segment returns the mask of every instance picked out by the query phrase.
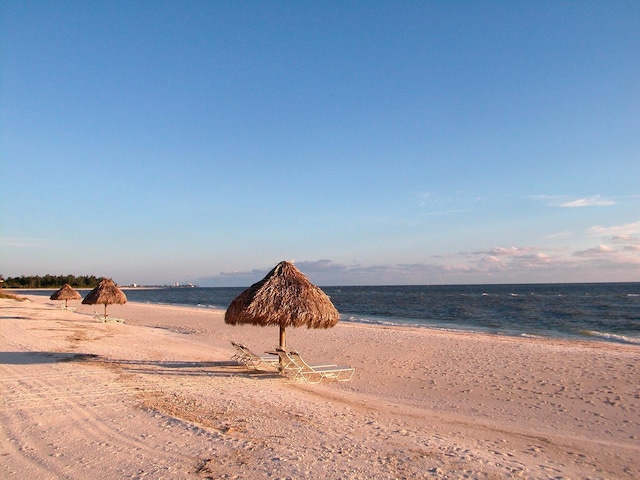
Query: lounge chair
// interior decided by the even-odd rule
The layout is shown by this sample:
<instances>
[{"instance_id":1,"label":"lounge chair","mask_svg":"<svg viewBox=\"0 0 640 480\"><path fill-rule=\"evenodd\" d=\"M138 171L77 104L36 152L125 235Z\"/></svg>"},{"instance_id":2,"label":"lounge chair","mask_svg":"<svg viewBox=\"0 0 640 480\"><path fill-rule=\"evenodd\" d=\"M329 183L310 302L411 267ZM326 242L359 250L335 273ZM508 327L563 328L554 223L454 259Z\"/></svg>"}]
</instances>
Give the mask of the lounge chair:
<instances>
[{"instance_id":1,"label":"lounge chair","mask_svg":"<svg viewBox=\"0 0 640 480\"><path fill-rule=\"evenodd\" d=\"M277 368L279 360L277 356L270 355L268 356L260 356L251 351L250 349L243 345L233 341L230 342L236 348L236 353L232 356L232 360L236 361L257 370L265 369L270 370Z\"/></svg>"},{"instance_id":2,"label":"lounge chair","mask_svg":"<svg viewBox=\"0 0 640 480\"><path fill-rule=\"evenodd\" d=\"M125 323L125 319L122 319L97 313L97 312L94 311L94 315L93 316L95 320L101 323Z\"/></svg>"},{"instance_id":3,"label":"lounge chair","mask_svg":"<svg viewBox=\"0 0 640 480\"><path fill-rule=\"evenodd\" d=\"M279 358L277 368L279 373L285 376L295 378L299 375L301 368L290 358L289 353L282 349L278 347L274 349Z\"/></svg>"},{"instance_id":4,"label":"lounge chair","mask_svg":"<svg viewBox=\"0 0 640 480\"><path fill-rule=\"evenodd\" d=\"M356 368L348 367L340 367L336 365L321 365L311 366L303 359L297 351L286 351L277 347L276 352L278 353L280 360L279 370L281 374L309 383L319 383L324 379L329 379L346 382L351 380Z\"/></svg>"}]
</instances>

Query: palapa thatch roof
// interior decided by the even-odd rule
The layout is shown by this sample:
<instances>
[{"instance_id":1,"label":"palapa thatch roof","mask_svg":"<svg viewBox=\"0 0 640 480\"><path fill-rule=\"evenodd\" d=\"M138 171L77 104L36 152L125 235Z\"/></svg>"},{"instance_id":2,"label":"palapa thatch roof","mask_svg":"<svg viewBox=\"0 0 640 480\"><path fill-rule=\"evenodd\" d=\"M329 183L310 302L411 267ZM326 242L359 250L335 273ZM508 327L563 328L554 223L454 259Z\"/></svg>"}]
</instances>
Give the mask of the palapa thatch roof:
<instances>
[{"instance_id":1,"label":"palapa thatch roof","mask_svg":"<svg viewBox=\"0 0 640 480\"><path fill-rule=\"evenodd\" d=\"M339 314L328 296L319 288L314 285L290 262L282 261L259 282L255 283L239 295L232 301L225 314L225 323L234 325L239 324L250 324L263 326L278 325L283 329L287 327L329 328L337 325Z\"/></svg>"},{"instance_id":2,"label":"palapa thatch roof","mask_svg":"<svg viewBox=\"0 0 640 480\"><path fill-rule=\"evenodd\" d=\"M79 292L75 290L68 284L64 284L60 289L53 293L50 297L51 300L78 300L82 298Z\"/></svg>"},{"instance_id":3,"label":"palapa thatch roof","mask_svg":"<svg viewBox=\"0 0 640 480\"><path fill-rule=\"evenodd\" d=\"M105 304L105 316L106 314L106 306L112 304L123 304L127 302L126 295L116 285L111 279L103 279L93 290L86 295L81 304L87 304L91 305L98 304Z\"/></svg>"}]
</instances>

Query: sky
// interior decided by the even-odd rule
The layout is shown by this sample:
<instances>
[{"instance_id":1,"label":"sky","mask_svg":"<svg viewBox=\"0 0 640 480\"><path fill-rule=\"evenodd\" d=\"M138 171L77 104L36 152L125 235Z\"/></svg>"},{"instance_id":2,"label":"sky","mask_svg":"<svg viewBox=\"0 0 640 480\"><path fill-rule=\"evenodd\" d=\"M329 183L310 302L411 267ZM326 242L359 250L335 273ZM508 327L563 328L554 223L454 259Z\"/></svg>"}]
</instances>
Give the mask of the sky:
<instances>
[{"instance_id":1,"label":"sky","mask_svg":"<svg viewBox=\"0 0 640 480\"><path fill-rule=\"evenodd\" d=\"M95 275L113 278L119 285L193 283L203 286L245 286L254 283L281 260L291 260L317 285L469 284L640 281L640 2L634 1L198 1L4 1L0 5L0 273L6 277L51 274Z\"/></svg>"}]
</instances>

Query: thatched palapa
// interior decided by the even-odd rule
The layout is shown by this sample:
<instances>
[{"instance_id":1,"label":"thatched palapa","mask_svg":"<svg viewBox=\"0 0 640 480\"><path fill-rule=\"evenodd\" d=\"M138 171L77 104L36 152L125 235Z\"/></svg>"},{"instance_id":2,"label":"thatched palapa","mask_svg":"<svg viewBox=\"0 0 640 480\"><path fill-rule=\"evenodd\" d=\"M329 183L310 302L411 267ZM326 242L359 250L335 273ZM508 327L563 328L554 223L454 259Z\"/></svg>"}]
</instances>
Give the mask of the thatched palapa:
<instances>
[{"instance_id":1,"label":"thatched palapa","mask_svg":"<svg viewBox=\"0 0 640 480\"><path fill-rule=\"evenodd\" d=\"M53 293L50 297L51 300L64 300L64 305L66 309L68 300L78 300L82 298L79 292L75 291L68 283L63 285L60 289Z\"/></svg>"},{"instance_id":2,"label":"thatched palapa","mask_svg":"<svg viewBox=\"0 0 640 480\"><path fill-rule=\"evenodd\" d=\"M127 302L126 295L116 285L111 279L104 279L83 299L82 304L94 305L95 304L105 304L105 311L104 316L107 317L107 305L112 304L123 304Z\"/></svg>"},{"instance_id":3,"label":"thatched palapa","mask_svg":"<svg viewBox=\"0 0 640 480\"><path fill-rule=\"evenodd\" d=\"M232 301L225 314L225 323L233 325L242 324L250 324L262 326L276 325L280 327L280 347L285 348L285 327L329 328L336 325L339 319L339 314L329 298L322 290L311 283L291 262L282 261L260 281L254 284L239 295Z\"/></svg>"}]
</instances>

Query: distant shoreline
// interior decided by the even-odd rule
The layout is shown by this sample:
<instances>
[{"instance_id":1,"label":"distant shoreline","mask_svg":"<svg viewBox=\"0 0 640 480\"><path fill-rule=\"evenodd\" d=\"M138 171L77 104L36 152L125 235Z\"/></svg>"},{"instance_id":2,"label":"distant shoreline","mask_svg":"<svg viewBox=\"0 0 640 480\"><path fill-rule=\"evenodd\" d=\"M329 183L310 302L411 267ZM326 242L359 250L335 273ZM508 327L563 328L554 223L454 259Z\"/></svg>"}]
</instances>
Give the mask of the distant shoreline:
<instances>
[{"instance_id":1,"label":"distant shoreline","mask_svg":"<svg viewBox=\"0 0 640 480\"><path fill-rule=\"evenodd\" d=\"M3 288L2 287L1 291L13 292L28 291L56 291L60 287L42 287L38 288L28 287L23 288L11 287ZM129 286L117 286L122 290L152 290L163 289L184 288L182 287L160 286L139 286L135 287ZM71 287L77 290L91 290L95 287ZM186 288L192 288L190 287L183 287Z\"/></svg>"},{"instance_id":2,"label":"distant shoreline","mask_svg":"<svg viewBox=\"0 0 640 480\"><path fill-rule=\"evenodd\" d=\"M317 284L321 288L380 288L413 287L438 288L445 287L505 287L512 286L516 287L537 286L576 286L615 285L632 285L636 284L640 285L640 279L635 281L630 281L610 282L604 281L600 282L596 281L590 282L520 282L506 283L502 282L496 283L472 283L450 284L371 284L325 285ZM148 285L134 286L130 285L122 286L118 285L119 289L138 290L169 289L188 289L201 288L210 289L245 288L251 286L247 284L243 285L208 286L183 284L178 286L170 285ZM56 290L60 287L12 287L2 286L0 290ZM72 287L80 290L91 289L94 287ZM260 280L256 277L256 281Z\"/></svg>"}]
</instances>

